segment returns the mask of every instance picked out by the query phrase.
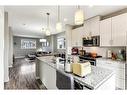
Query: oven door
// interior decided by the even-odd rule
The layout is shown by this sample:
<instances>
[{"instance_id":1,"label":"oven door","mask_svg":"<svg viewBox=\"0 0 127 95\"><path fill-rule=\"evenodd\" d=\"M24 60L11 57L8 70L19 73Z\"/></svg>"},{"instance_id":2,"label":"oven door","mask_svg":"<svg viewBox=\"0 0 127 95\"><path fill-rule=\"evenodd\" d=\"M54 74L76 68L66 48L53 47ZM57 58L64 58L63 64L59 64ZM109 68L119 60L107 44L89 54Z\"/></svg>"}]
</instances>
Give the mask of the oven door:
<instances>
[{"instance_id":1,"label":"oven door","mask_svg":"<svg viewBox=\"0 0 127 95\"><path fill-rule=\"evenodd\" d=\"M86 60L89 61L91 64L92 65L96 66L96 61L90 60Z\"/></svg>"}]
</instances>

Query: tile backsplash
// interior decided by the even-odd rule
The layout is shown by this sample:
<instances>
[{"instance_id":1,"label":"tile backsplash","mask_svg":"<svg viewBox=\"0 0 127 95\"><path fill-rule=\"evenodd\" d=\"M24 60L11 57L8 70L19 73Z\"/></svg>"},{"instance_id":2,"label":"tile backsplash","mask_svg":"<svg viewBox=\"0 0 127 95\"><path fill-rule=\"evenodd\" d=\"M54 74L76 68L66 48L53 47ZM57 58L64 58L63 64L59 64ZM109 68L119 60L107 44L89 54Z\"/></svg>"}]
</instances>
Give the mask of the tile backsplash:
<instances>
[{"instance_id":1,"label":"tile backsplash","mask_svg":"<svg viewBox=\"0 0 127 95\"><path fill-rule=\"evenodd\" d=\"M97 54L102 56L103 57L107 57L107 51L110 50L115 53L116 53L120 52L118 51L122 49L126 50L126 47L83 47L84 50L86 50L86 52L96 52Z\"/></svg>"}]
</instances>

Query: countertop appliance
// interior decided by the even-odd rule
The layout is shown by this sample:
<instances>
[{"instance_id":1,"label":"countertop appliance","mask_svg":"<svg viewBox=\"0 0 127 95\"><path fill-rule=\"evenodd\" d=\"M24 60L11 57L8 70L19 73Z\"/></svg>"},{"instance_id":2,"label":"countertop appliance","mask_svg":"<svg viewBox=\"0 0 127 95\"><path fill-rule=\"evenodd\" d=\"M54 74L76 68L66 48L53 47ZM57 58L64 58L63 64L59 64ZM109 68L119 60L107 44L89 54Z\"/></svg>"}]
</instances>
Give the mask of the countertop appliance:
<instances>
[{"instance_id":1,"label":"countertop appliance","mask_svg":"<svg viewBox=\"0 0 127 95\"><path fill-rule=\"evenodd\" d=\"M86 75L91 73L91 66L89 61L82 63L73 63L72 65L72 69L73 73L81 77L85 77Z\"/></svg>"},{"instance_id":2,"label":"countertop appliance","mask_svg":"<svg viewBox=\"0 0 127 95\"><path fill-rule=\"evenodd\" d=\"M79 53L79 51L77 47L73 47L72 50L72 55L78 55Z\"/></svg>"},{"instance_id":3,"label":"countertop appliance","mask_svg":"<svg viewBox=\"0 0 127 95\"><path fill-rule=\"evenodd\" d=\"M86 51L84 49L83 51L83 47L80 51L79 49L79 55L82 55L80 56L85 55Z\"/></svg>"},{"instance_id":4,"label":"countertop appliance","mask_svg":"<svg viewBox=\"0 0 127 95\"><path fill-rule=\"evenodd\" d=\"M84 37L83 40L83 46L89 47L94 46L100 46L100 36L94 36L90 37Z\"/></svg>"}]
</instances>

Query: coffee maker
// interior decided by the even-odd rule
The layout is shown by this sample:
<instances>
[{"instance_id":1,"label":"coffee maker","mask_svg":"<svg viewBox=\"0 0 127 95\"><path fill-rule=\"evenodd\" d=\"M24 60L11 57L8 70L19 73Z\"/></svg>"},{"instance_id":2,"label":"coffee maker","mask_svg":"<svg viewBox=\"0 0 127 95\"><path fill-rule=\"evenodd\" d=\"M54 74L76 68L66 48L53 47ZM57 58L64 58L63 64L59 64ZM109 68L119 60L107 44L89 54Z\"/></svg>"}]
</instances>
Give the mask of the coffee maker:
<instances>
[{"instance_id":1,"label":"coffee maker","mask_svg":"<svg viewBox=\"0 0 127 95\"><path fill-rule=\"evenodd\" d=\"M73 47L72 50L72 55L78 55L79 53L79 51L77 47Z\"/></svg>"}]
</instances>

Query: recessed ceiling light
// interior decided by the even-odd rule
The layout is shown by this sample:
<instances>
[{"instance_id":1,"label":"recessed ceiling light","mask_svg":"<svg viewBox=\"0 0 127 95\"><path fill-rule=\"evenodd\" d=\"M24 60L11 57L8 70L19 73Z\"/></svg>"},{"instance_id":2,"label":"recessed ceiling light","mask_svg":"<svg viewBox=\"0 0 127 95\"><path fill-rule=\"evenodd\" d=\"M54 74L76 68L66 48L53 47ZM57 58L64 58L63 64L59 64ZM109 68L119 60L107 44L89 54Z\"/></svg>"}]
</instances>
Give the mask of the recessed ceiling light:
<instances>
[{"instance_id":1,"label":"recessed ceiling light","mask_svg":"<svg viewBox=\"0 0 127 95\"><path fill-rule=\"evenodd\" d=\"M25 22L24 24L21 25L26 26Z\"/></svg>"},{"instance_id":2,"label":"recessed ceiling light","mask_svg":"<svg viewBox=\"0 0 127 95\"><path fill-rule=\"evenodd\" d=\"M65 23L67 20L67 18L64 18Z\"/></svg>"}]
</instances>

